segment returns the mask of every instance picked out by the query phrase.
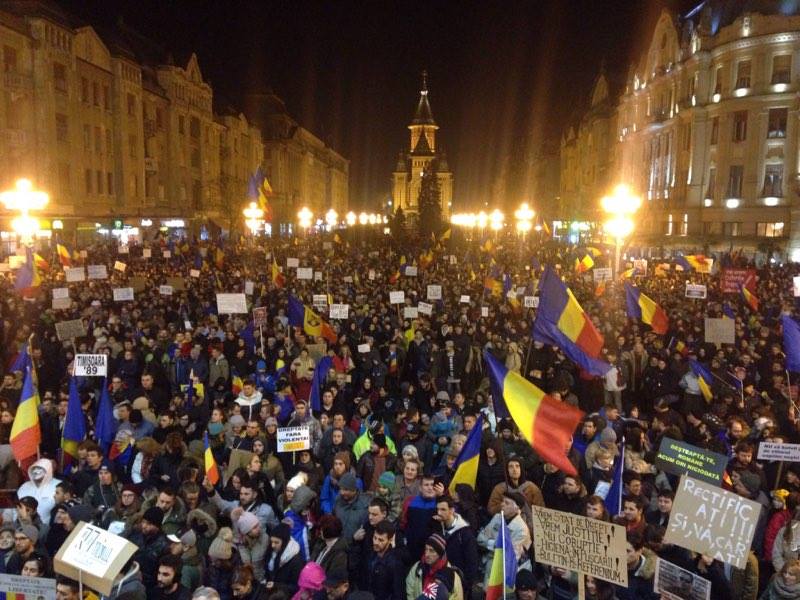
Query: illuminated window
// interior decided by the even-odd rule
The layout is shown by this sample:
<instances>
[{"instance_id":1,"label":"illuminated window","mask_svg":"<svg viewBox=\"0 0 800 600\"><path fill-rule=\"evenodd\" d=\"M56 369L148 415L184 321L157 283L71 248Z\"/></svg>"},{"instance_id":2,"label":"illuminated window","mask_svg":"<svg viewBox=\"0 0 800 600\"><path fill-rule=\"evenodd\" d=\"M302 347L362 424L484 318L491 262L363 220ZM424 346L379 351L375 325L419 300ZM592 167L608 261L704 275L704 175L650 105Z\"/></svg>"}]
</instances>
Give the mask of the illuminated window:
<instances>
[{"instance_id":1,"label":"illuminated window","mask_svg":"<svg viewBox=\"0 0 800 600\"><path fill-rule=\"evenodd\" d=\"M762 197L783 197L782 186L783 164L770 164L765 166L764 186L762 192Z\"/></svg>"},{"instance_id":2,"label":"illuminated window","mask_svg":"<svg viewBox=\"0 0 800 600\"><path fill-rule=\"evenodd\" d=\"M665 235L670 236L673 234L673 215L669 214L665 229Z\"/></svg>"},{"instance_id":3,"label":"illuminated window","mask_svg":"<svg viewBox=\"0 0 800 600\"><path fill-rule=\"evenodd\" d=\"M792 58L790 54L782 54L773 57L772 68L772 73L771 84L786 84L790 83L791 77L791 68Z\"/></svg>"},{"instance_id":4,"label":"illuminated window","mask_svg":"<svg viewBox=\"0 0 800 600\"><path fill-rule=\"evenodd\" d=\"M737 66L737 74L736 87L737 89L750 87L751 77L751 60L745 60L739 62Z\"/></svg>"},{"instance_id":5,"label":"illuminated window","mask_svg":"<svg viewBox=\"0 0 800 600\"><path fill-rule=\"evenodd\" d=\"M767 223L759 222L757 225L757 237L784 237L784 223L782 222Z\"/></svg>"},{"instance_id":6,"label":"illuminated window","mask_svg":"<svg viewBox=\"0 0 800 600\"><path fill-rule=\"evenodd\" d=\"M784 138L786 134L787 118L788 112L787 108L774 108L769 110L768 123L768 138Z\"/></svg>"},{"instance_id":7,"label":"illuminated window","mask_svg":"<svg viewBox=\"0 0 800 600\"><path fill-rule=\"evenodd\" d=\"M723 67L719 65L716 70L715 81L714 94L722 94L722 87Z\"/></svg>"},{"instance_id":8,"label":"illuminated window","mask_svg":"<svg viewBox=\"0 0 800 600\"><path fill-rule=\"evenodd\" d=\"M748 111L743 110L741 111L737 111L733 113L733 119L732 142L741 142L746 140L747 134L747 123Z\"/></svg>"},{"instance_id":9,"label":"illuminated window","mask_svg":"<svg viewBox=\"0 0 800 600\"><path fill-rule=\"evenodd\" d=\"M683 219L680 226L680 231L679 235L684 236L688 235L688 214L684 213L683 215Z\"/></svg>"}]
</instances>

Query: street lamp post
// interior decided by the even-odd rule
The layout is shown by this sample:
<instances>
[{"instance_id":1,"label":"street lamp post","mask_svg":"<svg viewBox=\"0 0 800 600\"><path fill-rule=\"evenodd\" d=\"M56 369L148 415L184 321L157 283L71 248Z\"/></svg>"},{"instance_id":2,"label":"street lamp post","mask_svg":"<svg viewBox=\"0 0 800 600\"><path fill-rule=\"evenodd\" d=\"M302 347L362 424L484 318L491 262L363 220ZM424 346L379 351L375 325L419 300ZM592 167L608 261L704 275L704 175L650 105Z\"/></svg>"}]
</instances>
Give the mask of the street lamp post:
<instances>
[{"instance_id":1,"label":"street lamp post","mask_svg":"<svg viewBox=\"0 0 800 600\"><path fill-rule=\"evenodd\" d=\"M536 213L529 207L527 203L522 203L519 208L515 211L516 227L517 231L522 235L523 245L527 234L532 228L532 220Z\"/></svg>"},{"instance_id":2,"label":"street lamp post","mask_svg":"<svg viewBox=\"0 0 800 600\"><path fill-rule=\"evenodd\" d=\"M627 185L621 184L614 189L611 195L603 197L601 201L602 209L612 217L604 225L604 231L614 237L615 243L614 277L618 277L620 266L620 250L625 238L633 232L634 226L632 216L639 208L641 204L641 199L632 193Z\"/></svg>"},{"instance_id":3,"label":"street lamp post","mask_svg":"<svg viewBox=\"0 0 800 600\"><path fill-rule=\"evenodd\" d=\"M259 208L255 202L251 202L248 207L243 210L243 213L246 218L245 223L250 230L253 238L255 238L261 225L264 214L263 209Z\"/></svg>"},{"instance_id":4,"label":"street lamp post","mask_svg":"<svg viewBox=\"0 0 800 600\"><path fill-rule=\"evenodd\" d=\"M19 236L24 244L32 244L33 237L39 230L38 220L28 214L30 210L41 210L49 203L49 195L44 192L34 190L31 181L27 179L18 179L14 189L0 193L0 201L8 210L19 211L20 215L13 219L11 224L13 229Z\"/></svg>"},{"instance_id":5,"label":"street lamp post","mask_svg":"<svg viewBox=\"0 0 800 600\"><path fill-rule=\"evenodd\" d=\"M312 223L313 215L309 208L304 206L297 214L299 227L307 232L310 227Z\"/></svg>"}]
</instances>

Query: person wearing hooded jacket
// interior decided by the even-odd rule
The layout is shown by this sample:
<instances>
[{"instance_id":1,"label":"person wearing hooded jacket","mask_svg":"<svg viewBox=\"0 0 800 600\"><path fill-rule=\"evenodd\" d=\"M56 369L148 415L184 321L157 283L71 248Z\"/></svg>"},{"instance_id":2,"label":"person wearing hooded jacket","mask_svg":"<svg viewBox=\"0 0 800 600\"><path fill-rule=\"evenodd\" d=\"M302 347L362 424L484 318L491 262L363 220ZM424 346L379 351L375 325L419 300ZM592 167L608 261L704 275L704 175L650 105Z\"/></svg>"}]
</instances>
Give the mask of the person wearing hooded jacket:
<instances>
[{"instance_id":1,"label":"person wearing hooded jacket","mask_svg":"<svg viewBox=\"0 0 800 600\"><path fill-rule=\"evenodd\" d=\"M257 516L239 507L231 511L231 519L237 536L236 545L243 564L251 564L258 580L262 581L264 577L264 558L270 542L266 532L262 527Z\"/></svg>"},{"instance_id":2,"label":"person wearing hooded jacket","mask_svg":"<svg viewBox=\"0 0 800 600\"><path fill-rule=\"evenodd\" d=\"M296 541L292 538L290 527L285 523L280 523L272 532L270 536L270 548L266 556L265 578L267 582L267 587L272 590L280 590L293 595L298 589L298 583L301 571L306 562Z\"/></svg>"},{"instance_id":3,"label":"person wearing hooded jacket","mask_svg":"<svg viewBox=\"0 0 800 600\"><path fill-rule=\"evenodd\" d=\"M147 600L147 592L143 583L140 565L131 557L113 581L111 594L101 596L101 600L116 600L124 598L126 600Z\"/></svg>"},{"instance_id":4,"label":"person wearing hooded jacket","mask_svg":"<svg viewBox=\"0 0 800 600\"><path fill-rule=\"evenodd\" d=\"M542 493L539 487L532 482L526 479L524 472L523 465L519 458L513 457L507 460L506 464L507 482L498 483L493 489L490 496L488 504L488 512L492 515L498 514L502 506L502 500L505 492L518 492L522 494L530 506L544 506L544 501Z\"/></svg>"},{"instance_id":5,"label":"person wearing hooded jacket","mask_svg":"<svg viewBox=\"0 0 800 600\"><path fill-rule=\"evenodd\" d=\"M288 509L284 513L284 517L283 522L288 524L290 528L292 538L297 542L304 560L309 560L311 548L308 536L308 530L307 523L310 518L311 504L316 497L316 493L309 487L305 485L300 485L295 490Z\"/></svg>"},{"instance_id":6,"label":"person wearing hooded jacket","mask_svg":"<svg viewBox=\"0 0 800 600\"><path fill-rule=\"evenodd\" d=\"M518 562L526 554L532 544L531 531L523 516L523 509L525 505L525 498L517 492L506 492L504 496L501 511L493 517L490 521L480 532L477 537L477 544L488 553L484 557L484 569L487 581L491 566L491 562L498 534L500 530L501 518L505 521L510 535L510 539Z\"/></svg>"},{"instance_id":7,"label":"person wearing hooded jacket","mask_svg":"<svg viewBox=\"0 0 800 600\"><path fill-rule=\"evenodd\" d=\"M48 523L50 519L51 513L55 505L54 495L60 480L53 478L53 465L51 460L45 458L41 458L32 464L28 469L28 474L29 480L22 484L17 491L17 497L21 498L27 496L35 498L38 503L37 508L37 512L44 523Z\"/></svg>"},{"instance_id":8,"label":"person wearing hooded jacket","mask_svg":"<svg viewBox=\"0 0 800 600\"><path fill-rule=\"evenodd\" d=\"M453 565L459 568L464 575L464 588L469 596L472 586L475 582L474 578L479 569L478 548L475 535L467 521L455 510L456 504L452 497L444 496L437 499L437 513L435 518L441 523L441 535L446 541L446 549L448 558Z\"/></svg>"}]
</instances>

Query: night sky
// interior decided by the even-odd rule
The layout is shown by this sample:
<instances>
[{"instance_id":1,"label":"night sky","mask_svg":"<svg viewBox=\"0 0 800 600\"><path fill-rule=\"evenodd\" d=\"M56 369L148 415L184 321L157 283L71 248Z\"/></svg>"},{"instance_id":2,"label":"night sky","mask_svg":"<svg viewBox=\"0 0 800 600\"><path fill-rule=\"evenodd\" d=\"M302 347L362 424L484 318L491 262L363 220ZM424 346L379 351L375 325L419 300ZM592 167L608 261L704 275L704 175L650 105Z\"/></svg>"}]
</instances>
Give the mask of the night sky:
<instances>
[{"instance_id":1,"label":"night sky","mask_svg":"<svg viewBox=\"0 0 800 600\"><path fill-rule=\"evenodd\" d=\"M351 161L351 206L373 208L388 195L390 177L399 150L408 144L407 128L416 105L422 68L429 71L430 102L440 130L439 137L455 176L455 209L471 208L487 201L501 161L523 134L534 147L547 139L557 141L565 124L581 113L603 58L611 75L623 80L631 61L646 44L663 5L684 13L695 4L695 0L532 0L528 2L246 2L211 0L60 0L58 4L92 22L114 23L121 16L125 22L181 55L196 51L204 77L213 85L216 107L242 107L244 93L271 88L284 99L291 115Z\"/></svg>"}]
</instances>

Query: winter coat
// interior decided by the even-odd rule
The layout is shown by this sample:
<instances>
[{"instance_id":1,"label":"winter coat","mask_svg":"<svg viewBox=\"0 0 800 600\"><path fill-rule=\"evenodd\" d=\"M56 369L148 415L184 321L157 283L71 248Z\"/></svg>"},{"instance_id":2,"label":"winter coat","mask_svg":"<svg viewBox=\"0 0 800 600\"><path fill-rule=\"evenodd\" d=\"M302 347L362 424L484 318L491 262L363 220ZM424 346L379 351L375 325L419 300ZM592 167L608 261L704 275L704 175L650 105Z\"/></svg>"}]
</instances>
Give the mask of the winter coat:
<instances>
[{"instance_id":1,"label":"winter coat","mask_svg":"<svg viewBox=\"0 0 800 600\"><path fill-rule=\"evenodd\" d=\"M490 465L483 456L480 458L476 482L476 492L478 493L479 501L482 506L486 506L488 502L492 492L497 485L505 481L504 466L501 460L496 460L494 464Z\"/></svg>"},{"instance_id":2,"label":"winter coat","mask_svg":"<svg viewBox=\"0 0 800 600\"><path fill-rule=\"evenodd\" d=\"M479 571L478 547L475 536L468 522L460 515L456 513L453 524L448 528L442 522L442 534L447 543L446 552L449 561L464 573L464 588L470 591Z\"/></svg>"},{"instance_id":3,"label":"winter coat","mask_svg":"<svg viewBox=\"0 0 800 600\"><path fill-rule=\"evenodd\" d=\"M237 548L243 564L252 564L255 577L258 582L264 578L264 558L270 547L270 539L265 530L261 530L259 538L255 539L248 536L238 536L236 543Z\"/></svg>"},{"instance_id":4,"label":"winter coat","mask_svg":"<svg viewBox=\"0 0 800 600\"><path fill-rule=\"evenodd\" d=\"M778 530L774 540L771 558L774 569L778 573L787 560L800 558L800 520L791 520ZM786 533L786 527L791 529L788 542L785 537Z\"/></svg>"},{"instance_id":5,"label":"winter coat","mask_svg":"<svg viewBox=\"0 0 800 600\"><path fill-rule=\"evenodd\" d=\"M83 503L88 505L95 509L102 508L109 508L116 505L120 498L120 491L117 484L107 485L102 485L97 480L85 493L83 499Z\"/></svg>"},{"instance_id":6,"label":"winter coat","mask_svg":"<svg viewBox=\"0 0 800 600\"><path fill-rule=\"evenodd\" d=\"M230 377L230 371L228 361L224 355L220 355L219 358L211 360L208 367L208 383L213 387L220 378L224 380L226 384Z\"/></svg>"},{"instance_id":7,"label":"winter coat","mask_svg":"<svg viewBox=\"0 0 800 600\"><path fill-rule=\"evenodd\" d=\"M633 569L628 568L628 587L624 588L619 586L615 586L616 591L616 595L619 600L660 600L660 594L654 591L654 583L653 579L655 574L656 560L656 555L646 548L642 550L642 555L639 564Z\"/></svg>"},{"instance_id":8,"label":"winter coat","mask_svg":"<svg viewBox=\"0 0 800 600\"><path fill-rule=\"evenodd\" d=\"M338 478L335 478L329 473L324 479L320 493L320 507L323 514L331 514L334 509L335 503L339 495L339 491ZM364 489L362 480L357 478L357 487L360 492ZM355 469L351 468L349 472L355 475Z\"/></svg>"},{"instance_id":9,"label":"winter coat","mask_svg":"<svg viewBox=\"0 0 800 600\"><path fill-rule=\"evenodd\" d=\"M233 597L231 585L233 573L236 567L242 564L241 559L235 546L232 553L231 559L221 564L216 564L214 560L209 559L208 564L204 572L204 585L211 587L219 592L221 600L232 600Z\"/></svg>"},{"instance_id":10,"label":"winter coat","mask_svg":"<svg viewBox=\"0 0 800 600\"><path fill-rule=\"evenodd\" d=\"M432 520L436 512L436 498L426 499L420 495L406 499L400 518L400 527L406 538L406 560L407 564L415 558L421 557L425 541L432 533L437 532L439 522Z\"/></svg>"},{"instance_id":11,"label":"winter coat","mask_svg":"<svg viewBox=\"0 0 800 600\"><path fill-rule=\"evenodd\" d=\"M517 514L507 525L518 562L523 557L530 547L532 542L531 533L521 514ZM502 514L498 513L490 521L479 533L477 537L477 544L491 554L494 550L494 546L499 532Z\"/></svg>"},{"instance_id":12,"label":"winter coat","mask_svg":"<svg viewBox=\"0 0 800 600\"><path fill-rule=\"evenodd\" d=\"M773 513L769 518L767 526L765 530L762 554L762 559L768 561L772 561L772 553L779 531L783 530L784 526L790 523L792 515L789 510L784 509Z\"/></svg>"},{"instance_id":13,"label":"winter coat","mask_svg":"<svg viewBox=\"0 0 800 600\"><path fill-rule=\"evenodd\" d=\"M416 599L422 594L423 588L423 578L419 560L412 567L406 578L406 597L409 599ZM448 600L464 600L465 596L460 574L454 573L454 584L453 589L448 597ZM446 566L452 569L452 565L448 562Z\"/></svg>"},{"instance_id":14,"label":"winter coat","mask_svg":"<svg viewBox=\"0 0 800 600\"><path fill-rule=\"evenodd\" d=\"M111 594L101 596L101 600L116 600L121 597L127 600L148 600L147 591L143 583L140 567L138 563L134 562L131 568L127 573L119 575L114 581Z\"/></svg>"},{"instance_id":15,"label":"winter coat","mask_svg":"<svg viewBox=\"0 0 800 600\"><path fill-rule=\"evenodd\" d=\"M387 600L406 600L404 581L404 568L397 549L390 547L383 557L378 556L371 548L370 542L370 550L359 565L359 589L373 594L375 598L379 598Z\"/></svg>"},{"instance_id":16,"label":"winter coat","mask_svg":"<svg viewBox=\"0 0 800 600\"><path fill-rule=\"evenodd\" d=\"M342 537L349 542L351 541L354 533L359 529L366 519L371 496L362 492L358 492L356 497L348 502L343 499L340 494L335 503L333 513L342 523Z\"/></svg>"},{"instance_id":17,"label":"winter coat","mask_svg":"<svg viewBox=\"0 0 800 600\"><path fill-rule=\"evenodd\" d=\"M129 539L139 548L132 558L140 565L143 584L149 592L155 589L159 558L166 550L168 546L168 542L163 533L159 532L154 535L145 536L139 531L135 531Z\"/></svg>"},{"instance_id":18,"label":"winter coat","mask_svg":"<svg viewBox=\"0 0 800 600\"><path fill-rule=\"evenodd\" d=\"M756 600L758 594L759 580L759 564L755 552L748 552L746 567L744 569L732 568L730 578L731 588L736 594L736 600Z\"/></svg>"},{"instance_id":19,"label":"winter coat","mask_svg":"<svg viewBox=\"0 0 800 600\"><path fill-rule=\"evenodd\" d=\"M17 491L17 497L22 498L28 496L35 498L38 501L37 512L44 523L48 523L50 519L52 510L55 506L54 495L56 487L61 480L53 478L53 463L50 459L41 458L32 464L28 469L28 476L29 480L22 484ZM34 467L40 467L44 469L45 474L41 482L37 485L32 478L32 471Z\"/></svg>"},{"instance_id":20,"label":"winter coat","mask_svg":"<svg viewBox=\"0 0 800 600\"><path fill-rule=\"evenodd\" d=\"M348 561L349 545L346 539L340 536L328 550L326 542L323 538L318 538L315 542L311 554L311 560L321 566L326 573L348 571Z\"/></svg>"},{"instance_id":21,"label":"winter coat","mask_svg":"<svg viewBox=\"0 0 800 600\"><path fill-rule=\"evenodd\" d=\"M266 557L265 577L268 582L270 581L274 582L273 590L277 589L281 589L289 595L294 594L298 588L297 583L302 569L306 562L301 554L299 546L295 540L290 538L284 550L277 557L271 548Z\"/></svg>"},{"instance_id":22,"label":"winter coat","mask_svg":"<svg viewBox=\"0 0 800 600\"><path fill-rule=\"evenodd\" d=\"M497 484L493 489L488 504L488 510L491 515L495 515L501 510L503 495L506 491L512 492L518 492L523 495L530 506L544 506L544 499L541 490L532 481L524 481L518 487L514 487L504 482Z\"/></svg>"},{"instance_id":23,"label":"winter coat","mask_svg":"<svg viewBox=\"0 0 800 600\"><path fill-rule=\"evenodd\" d=\"M258 517L262 531L268 531L278 525L278 520L271 506L264 502L256 502L243 507L246 512L250 512L254 514ZM213 504L224 513L229 513L235 508L240 506L239 500L233 500L229 501L222 498L221 494L215 493L210 498Z\"/></svg>"},{"instance_id":24,"label":"winter coat","mask_svg":"<svg viewBox=\"0 0 800 600\"><path fill-rule=\"evenodd\" d=\"M786 585L780 574L774 574L763 594L761 595L760 600L795 600L800 597L800 582L793 585Z\"/></svg>"}]
</instances>

